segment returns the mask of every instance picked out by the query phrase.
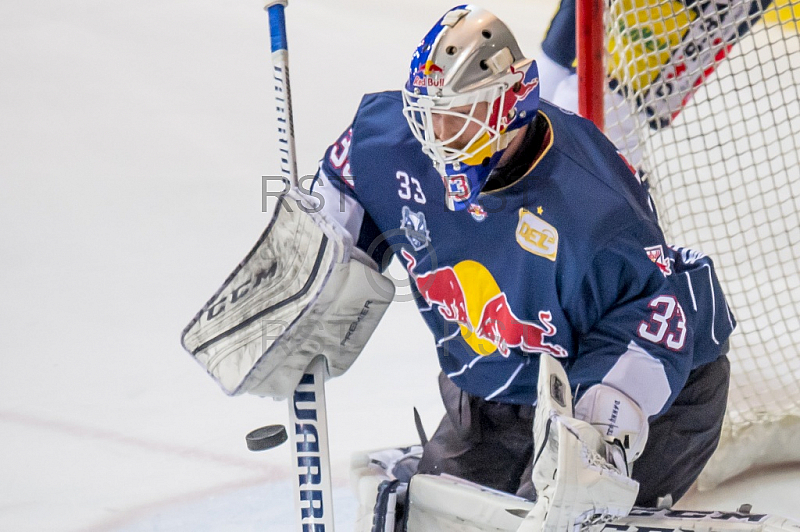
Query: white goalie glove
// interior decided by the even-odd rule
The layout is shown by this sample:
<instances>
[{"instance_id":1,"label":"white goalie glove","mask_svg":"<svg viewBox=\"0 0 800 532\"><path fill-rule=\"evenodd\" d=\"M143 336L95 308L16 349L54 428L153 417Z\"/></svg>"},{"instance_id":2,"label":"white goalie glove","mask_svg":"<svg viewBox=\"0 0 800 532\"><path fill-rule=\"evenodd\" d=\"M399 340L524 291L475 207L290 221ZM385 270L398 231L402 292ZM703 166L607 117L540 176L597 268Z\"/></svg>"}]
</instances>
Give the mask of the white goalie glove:
<instances>
[{"instance_id":1,"label":"white goalie glove","mask_svg":"<svg viewBox=\"0 0 800 532\"><path fill-rule=\"evenodd\" d=\"M270 223L253 249L185 329L182 338L183 345L230 396L246 393L283 399L291 395L311 361L319 355L325 355L329 377L339 376L350 367L365 345L392 299L395 287L390 279L380 274L371 258L354 246L351 235L335 221L309 204L310 199L293 190L282 197Z\"/></svg>"},{"instance_id":2,"label":"white goalie glove","mask_svg":"<svg viewBox=\"0 0 800 532\"><path fill-rule=\"evenodd\" d=\"M619 391L606 385L595 385L587 391L575 407L577 415L583 419L573 417L572 396L566 374L560 363L550 356L542 355L540 361L537 408L534 422L534 453L533 481L537 494L536 503L519 528L517 532L573 532L587 526L627 515L633 507L638 491L638 483L629 477L630 464L641 454L647 438L648 428L647 418L635 402Z\"/></svg>"}]
</instances>

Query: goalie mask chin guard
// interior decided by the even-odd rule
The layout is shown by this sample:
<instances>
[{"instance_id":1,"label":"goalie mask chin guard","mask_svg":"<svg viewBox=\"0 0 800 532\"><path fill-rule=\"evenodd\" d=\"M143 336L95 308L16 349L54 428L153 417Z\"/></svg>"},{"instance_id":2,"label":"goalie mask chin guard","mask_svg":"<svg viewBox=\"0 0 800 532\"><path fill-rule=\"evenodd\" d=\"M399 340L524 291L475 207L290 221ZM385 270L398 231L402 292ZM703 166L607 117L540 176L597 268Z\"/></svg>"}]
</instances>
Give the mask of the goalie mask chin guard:
<instances>
[{"instance_id":1,"label":"goalie mask chin guard","mask_svg":"<svg viewBox=\"0 0 800 532\"><path fill-rule=\"evenodd\" d=\"M451 211L465 209L473 202L519 129L535 119L539 98L539 83L536 62L524 57L515 39L505 24L488 11L471 5L462 5L449 10L432 28L417 47L411 62L409 76L403 90L404 114L415 137L421 144L423 152L431 158L444 183L446 205ZM437 130L443 138L437 138Z\"/></svg>"}]
</instances>

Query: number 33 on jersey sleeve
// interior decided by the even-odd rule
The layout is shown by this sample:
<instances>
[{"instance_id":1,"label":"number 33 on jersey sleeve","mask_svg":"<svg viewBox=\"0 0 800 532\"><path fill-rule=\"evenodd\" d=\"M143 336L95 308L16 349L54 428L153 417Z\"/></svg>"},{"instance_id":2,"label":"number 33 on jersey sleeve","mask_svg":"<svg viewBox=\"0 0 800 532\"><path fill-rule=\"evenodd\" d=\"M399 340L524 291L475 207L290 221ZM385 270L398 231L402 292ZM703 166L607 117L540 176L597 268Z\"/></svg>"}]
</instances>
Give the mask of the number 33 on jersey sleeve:
<instances>
[{"instance_id":1,"label":"number 33 on jersey sleeve","mask_svg":"<svg viewBox=\"0 0 800 532\"><path fill-rule=\"evenodd\" d=\"M689 371L715 359L727 350L727 339L735 326L735 321L726 303L711 260L705 256L688 249L667 247L661 244L645 247L642 254L641 238L623 231L601 251L597 253L579 291L585 299L596 304L584 307L585 315L577 316L576 322L589 325L580 344L580 351L568 373L573 389L584 390L595 384L607 384L633 397L648 416L657 416L669 406L682 388Z\"/></svg>"}]
</instances>

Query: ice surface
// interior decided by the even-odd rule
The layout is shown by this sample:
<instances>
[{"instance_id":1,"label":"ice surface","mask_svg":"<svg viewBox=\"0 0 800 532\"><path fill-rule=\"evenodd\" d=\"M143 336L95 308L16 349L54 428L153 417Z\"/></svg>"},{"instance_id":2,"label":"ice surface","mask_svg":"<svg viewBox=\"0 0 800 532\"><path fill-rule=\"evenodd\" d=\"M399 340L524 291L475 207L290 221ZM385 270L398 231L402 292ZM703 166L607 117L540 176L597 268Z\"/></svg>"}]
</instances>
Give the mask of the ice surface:
<instances>
[{"instance_id":1,"label":"ice surface","mask_svg":"<svg viewBox=\"0 0 800 532\"><path fill-rule=\"evenodd\" d=\"M54 1L0 2L0 298L0 530L26 531L265 530L279 532L292 530L288 446L257 454L247 452L243 436L257 426L287 422L286 404L251 397L227 398L179 346L179 332L250 248L269 219L262 209L262 175L278 174L267 19L258 2L226 0ZM293 0L287 11L300 173L312 173L324 149L348 125L362 93L401 86L412 50L436 18L453 4L439 0L395 2ZM411 407L417 406L430 433L442 413L436 389L436 362L429 335L410 302L393 305L361 359L348 374L327 386L339 530L347 530L356 508L347 486L347 465L351 452L417 441ZM798 517L800 468L777 471L723 486L713 494L694 494L683 504L730 509L743 502L753 502L756 510ZM534 55L555 2L494 1L483 4L511 23L523 49Z\"/></svg>"}]
</instances>

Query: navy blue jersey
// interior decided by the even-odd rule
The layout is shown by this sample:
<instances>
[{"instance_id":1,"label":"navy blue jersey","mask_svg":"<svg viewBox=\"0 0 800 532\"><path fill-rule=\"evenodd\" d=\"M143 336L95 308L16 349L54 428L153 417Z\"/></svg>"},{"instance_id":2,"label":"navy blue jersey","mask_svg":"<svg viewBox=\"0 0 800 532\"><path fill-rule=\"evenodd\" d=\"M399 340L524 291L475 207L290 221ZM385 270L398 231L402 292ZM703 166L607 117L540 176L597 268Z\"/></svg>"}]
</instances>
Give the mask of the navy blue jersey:
<instances>
[{"instance_id":1,"label":"navy blue jersey","mask_svg":"<svg viewBox=\"0 0 800 532\"><path fill-rule=\"evenodd\" d=\"M537 120L546 121L549 131L546 147L523 177L498 190L483 192L469 210L446 210L443 181L411 133L402 112L402 101L398 91L366 95L349 130L327 151L318 175L321 183L330 182L359 210L358 245L383 265L389 250L408 270L418 307L434 337L442 370L464 391L490 400L522 404L535 404L539 354L546 353L561 359L578 394L593 384L606 383L630 395L650 416L664 412L682 387L691 369L718 357L734 325L709 259L699 254L668 247L649 203L648 195L612 144L589 122L542 101Z\"/></svg>"}]
</instances>

